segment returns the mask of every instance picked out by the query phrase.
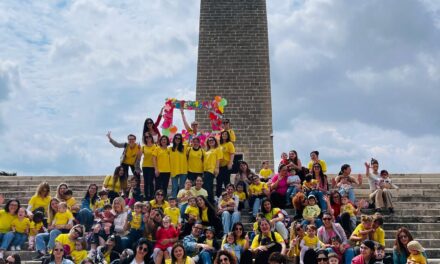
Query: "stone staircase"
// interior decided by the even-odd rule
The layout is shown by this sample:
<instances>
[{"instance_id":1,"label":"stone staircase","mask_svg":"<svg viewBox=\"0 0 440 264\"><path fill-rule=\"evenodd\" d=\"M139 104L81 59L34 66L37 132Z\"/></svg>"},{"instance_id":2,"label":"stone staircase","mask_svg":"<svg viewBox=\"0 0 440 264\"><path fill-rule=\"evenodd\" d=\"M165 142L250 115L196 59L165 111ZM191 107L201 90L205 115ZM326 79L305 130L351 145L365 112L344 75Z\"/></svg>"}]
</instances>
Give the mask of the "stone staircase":
<instances>
[{"instance_id":1,"label":"stone staircase","mask_svg":"<svg viewBox=\"0 0 440 264\"><path fill-rule=\"evenodd\" d=\"M440 174L391 174L394 183L401 188L398 190L393 190L393 198L395 202L395 213L391 215L384 215L384 228L386 232L386 245L388 253L392 249L397 229L402 226L407 227L413 235L423 246L426 250L429 258L429 263L440 263ZM88 185L94 183L100 187L105 176L6 176L0 178L1 193L6 199L13 198L18 198L23 206L27 206L27 202L34 193L39 183L46 180L50 185L52 196L56 191L56 187L61 183L67 183L72 190L76 199L80 202L84 195ZM369 191L366 179L364 177L364 184L356 192L357 199L363 198L367 198ZM26 251L21 251L20 254L25 263L39 263L34 261L30 261L34 253ZM245 228L251 230L251 225L250 218L245 212L242 216L242 221L245 225ZM334 175L329 175L329 178L334 177ZM293 211L288 210L290 214ZM6 255L10 253L6 251Z\"/></svg>"}]
</instances>

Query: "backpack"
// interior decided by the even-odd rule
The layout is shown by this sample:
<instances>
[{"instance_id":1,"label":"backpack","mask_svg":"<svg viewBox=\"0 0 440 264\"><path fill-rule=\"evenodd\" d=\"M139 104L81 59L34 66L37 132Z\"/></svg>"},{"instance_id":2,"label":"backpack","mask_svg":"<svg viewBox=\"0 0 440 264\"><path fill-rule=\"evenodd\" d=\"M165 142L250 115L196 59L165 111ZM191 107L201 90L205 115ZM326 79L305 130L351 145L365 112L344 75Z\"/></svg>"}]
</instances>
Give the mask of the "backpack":
<instances>
[{"instance_id":1,"label":"backpack","mask_svg":"<svg viewBox=\"0 0 440 264\"><path fill-rule=\"evenodd\" d=\"M275 232L273 231L271 231L271 236L272 242L276 242L275 236ZM258 244L260 244L262 240L262 236L260 233L258 239Z\"/></svg>"}]
</instances>

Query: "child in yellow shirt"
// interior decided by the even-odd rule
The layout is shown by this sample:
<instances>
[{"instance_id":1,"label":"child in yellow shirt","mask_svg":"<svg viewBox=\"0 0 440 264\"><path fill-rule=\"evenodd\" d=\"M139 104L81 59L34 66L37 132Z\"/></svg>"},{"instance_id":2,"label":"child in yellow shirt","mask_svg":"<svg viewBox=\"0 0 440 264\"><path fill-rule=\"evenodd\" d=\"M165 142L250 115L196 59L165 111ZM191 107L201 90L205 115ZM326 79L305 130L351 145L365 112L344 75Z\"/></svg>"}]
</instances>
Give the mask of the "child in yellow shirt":
<instances>
[{"instance_id":1,"label":"child in yellow shirt","mask_svg":"<svg viewBox=\"0 0 440 264\"><path fill-rule=\"evenodd\" d=\"M185 210L185 215L187 218L189 223L190 222L196 222L199 217L199 209L196 203L196 198L194 197L190 197L188 200L188 205L186 209Z\"/></svg>"},{"instance_id":2,"label":"child in yellow shirt","mask_svg":"<svg viewBox=\"0 0 440 264\"><path fill-rule=\"evenodd\" d=\"M72 214L76 214L79 210L80 208L77 203L76 199L73 196L73 194L72 190L68 189L63 193L64 199L65 197L66 203L68 208Z\"/></svg>"},{"instance_id":3,"label":"child in yellow shirt","mask_svg":"<svg viewBox=\"0 0 440 264\"><path fill-rule=\"evenodd\" d=\"M18 210L17 214L17 218L12 221L11 224L11 228L14 233L14 237L11 243L12 244L11 249L13 251L18 250L16 251L20 251L24 243L27 239L30 227L30 221L26 214L26 209L22 207Z\"/></svg>"},{"instance_id":4,"label":"child in yellow shirt","mask_svg":"<svg viewBox=\"0 0 440 264\"><path fill-rule=\"evenodd\" d=\"M39 211L36 211L33 216L33 218L31 222L30 223L30 227L28 241L28 249L32 251L33 249L34 251L35 242L35 238L38 233L43 233L47 230L46 229L43 222L44 216L43 212Z\"/></svg>"},{"instance_id":5,"label":"child in yellow shirt","mask_svg":"<svg viewBox=\"0 0 440 264\"><path fill-rule=\"evenodd\" d=\"M424 257L422 253L426 251L424 249L418 241L412 240L414 241L410 241L407 245L407 248L410 253L408 260L421 264L427 264L426 258Z\"/></svg>"},{"instance_id":6,"label":"child in yellow shirt","mask_svg":"<svg viewBox=\"0 0 440 264\"><path fill-rule=\"evenodd\" d=\"M71 252L71 256L75 264L80 264L83 260L87 258L88 254L89 253L85 250L86 248L86 242L83 240L77 240L75 243L75 249Z\"/></svg>"},{"instance_id":7,"label":"child in yellow shirt","mask_svg":"<svg viewBox=\"0 0 440 264\"><path fill-rule=\"evenodd\" d=\"M66 225L70 224L74 224L73 223L74 218L72 214L68 209L67 204L66 202L60 202L58 205L58 212L56 213L52 222L52 225L63 233L68 233L70 230L66 228Z\"/></svg>"},{"instance_id":8,"label":"child in yellow shirt","mask_svg":"<svg viewBox=\"0 0 440 264\"><path fill-rule=\"evenodd\" d=\"M102 190L97 194L99 195L99 199L96 203L96 208L100 210L102 210L105 204L110 204L110 199L108 197L108 192L106 190Z\"/></svg>"},{"instance_id":9,"label":"child in yellow shirt","mask_svg":"<svg viewBox=\"0 0 440 264\"><path fill-rule=\"evenodd\" d=\"M321 248L322 243L319 239L316 234L317 229L315 225L307 225L307 227L306 231L307 235L303 237L303 238L300 243L301 250L300 253L300 263L303 264L305 263L303 261L305 252L310 249L314 249L315 250Z\"/></svg>"},{"instance_id":10,"label":"child in yellow shirt","mask_svg":"<svg viewBox=\"0 0 440 264\"><path fill-rule=\"evenodd\" d=\"M361 218L361 222L355 229L350 237L350 240L356 242L356 245L360 245L361 242L365 240L369 239L369 234L374 232L374 230L372 227L372 223L373 221L372 216L366 215L362 215Z\"/></svg>"},{"instance_id":11,"label":"child in yellow shirt","mask_svg":"<svg viewBox=\"0 0 440 264\"><path fill-rule=\"evenodd\" d=\"M246 201L247 197L247 195L245 189L245 183L243 182L238 182L236 188L236 192L235 190L234 195L238 197L239 199L239 203L238 210L241 211L244 207L244 202Z\"/></svg>"},{"instance_id":12,"label":"child in yellow shirt","mask_svg":"<svg viewBox=\"0 0 440 264\"><path fill-rule=\"evenodd\" d=\"M221 199L219 203L219 209L218 213L221 213L225 211L230 211L228 212L233 213L234 209L233 208L231 208L235 206L235 202L232 197L233 196L229 195L226 191L222 193L222 195Z\"/></svg>"},{"instance_id":13,"label":"child in yellow shirt","mask_svg":"<svg viewBox=\"0 0 440 264\"><path fill-rule=\"evenodd\" d=\"M165 215L169 216L171 220L171 224L176 228L177 228L180 222L180 210L177 205L177 200L175 197L171 197L168 199L170 207L165 208L164 213Z\"/></svg>"},{"instance_id":14,"label":"child in yellow shirt","mask_svg":"<svg viewBox=\"0 0 440 264\"><path fill-rule=\"evenodd\" d=\"M270 168L269 166L269 162L267 161L263 161L262 163L262 167L259 173L259 174L261 181L266 182L268 182L273 174L273 172Z\"/></svg>"},{"instance_id":15,"label":"child in yellow shirt","mask_svg":"<svg viewBox=\"0 0 440 264\"><path fill-rule=\"evenodd\" d=\"M341 203L342 203L340 210L340 215L342 215L344 213L348 213L350 216L350 226L351 230L354 230L356 228L356 224L357 220L356 215L357 215L359 210L354 207L354 206L350 201L348 197L348 194L344 194L341 199Z\"/></svg>"},{"instance_id":16,"label":"child in yellow shirt","mask_svg":"<svg viewBox=\"0 0 440 264\"><path fill-rule=\"evenodd\" d=\"M129 213L127 218L127 222L130 226L129 234L128 235L129 239L132 244L137 242L139 238L141 238L143 233L144 227L143 216L142 212L143 204L142 202L136 202L134 205L134 211L133 211Z\"/></svg>"}]
</instances>

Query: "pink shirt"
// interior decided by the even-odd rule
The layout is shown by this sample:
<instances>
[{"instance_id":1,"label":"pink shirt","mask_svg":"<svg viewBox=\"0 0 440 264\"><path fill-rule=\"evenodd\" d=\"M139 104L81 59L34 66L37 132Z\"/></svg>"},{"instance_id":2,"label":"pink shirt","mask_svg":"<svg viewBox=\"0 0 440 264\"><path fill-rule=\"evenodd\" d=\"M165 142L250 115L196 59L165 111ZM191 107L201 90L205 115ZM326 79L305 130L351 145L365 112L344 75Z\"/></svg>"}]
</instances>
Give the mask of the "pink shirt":
<instances>
[{"instance_id":1,"label":"pink shirt","mask_svg":"<svg viewBox=\"0 0 440 264\"><path fill-rule=\"evenodd\" d=\"M286 193L288 188L287 180L287 176L285 177L279 181L278 185L275 191L283 196L287 194ZM274 183L278 180L279 174L277 174L272 178L271 182Z\"/></svg>"}]
</instances>

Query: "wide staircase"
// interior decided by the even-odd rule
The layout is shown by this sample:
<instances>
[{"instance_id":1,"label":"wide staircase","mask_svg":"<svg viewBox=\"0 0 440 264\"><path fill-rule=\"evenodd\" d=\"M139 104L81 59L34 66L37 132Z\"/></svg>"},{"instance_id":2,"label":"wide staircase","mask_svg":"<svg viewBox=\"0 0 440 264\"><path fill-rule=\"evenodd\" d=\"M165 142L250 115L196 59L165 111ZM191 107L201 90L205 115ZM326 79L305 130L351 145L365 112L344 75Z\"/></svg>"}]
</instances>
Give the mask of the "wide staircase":
<instances>
[{"instance_id":1,"label":"wide staircase","mask_svg":"<svg viewBox=\"0 0 440 264\"><path fill-rule=\"evenodd\" d=\"M403 226L408 228L416 240L420 242L426 250L429 259L429 263L440 263L440 174L392 174L393 183L399 186L400 190L392 190L395 203L395 214L384 214L385 223L384 227L386 234L386 243L387 251L391 253L397 229ZM85 193L89 184L96 183L100 187L105 176L9 176L7 177L0 177L1 194L3 194L6 200L10 198L18 198L25 207L30 198L34 193L39 183L46 181L51 185L51 193L53 196L59 183L67 183L69 187L74 193L75 198L80 202ZM369 193L368 184L364 176L364 184L356 192L357 199L363 198L367 198ZM20 251L19 253L25 263L40 263L31 260L35 253L27 251ZM245 211L242 215L242 220L245 224L245 228L251 230L250 218ZM6 252L6 256L13 252ZM293 213L293 210L288 210L289 213Z\"/></svg>"}]
</instances>

